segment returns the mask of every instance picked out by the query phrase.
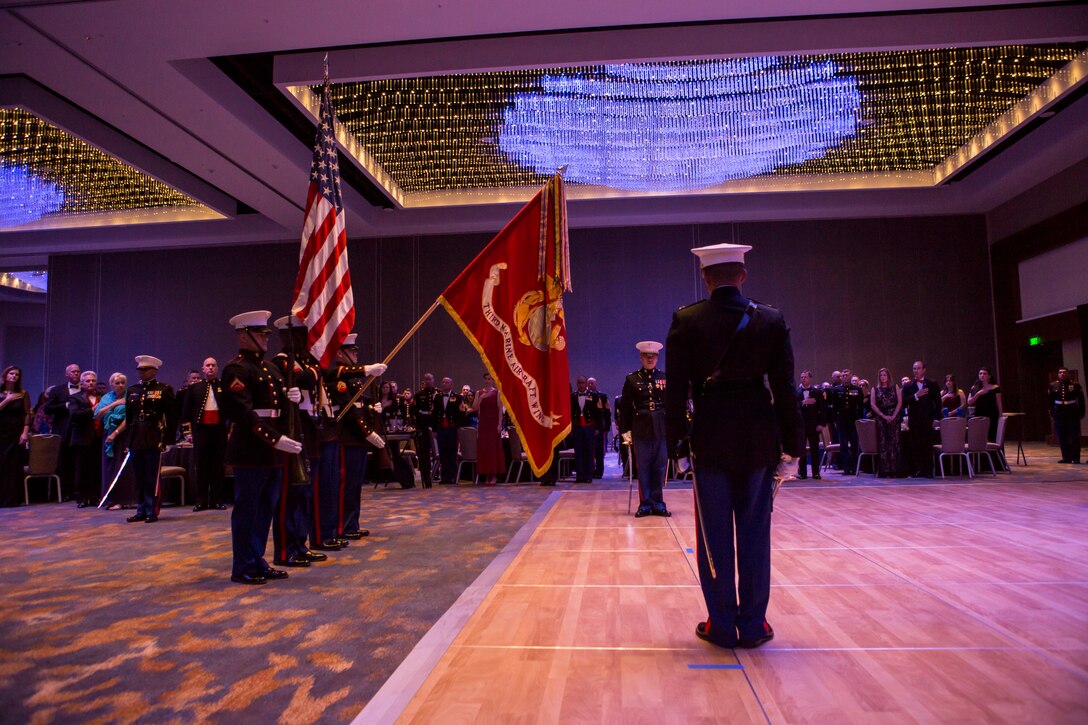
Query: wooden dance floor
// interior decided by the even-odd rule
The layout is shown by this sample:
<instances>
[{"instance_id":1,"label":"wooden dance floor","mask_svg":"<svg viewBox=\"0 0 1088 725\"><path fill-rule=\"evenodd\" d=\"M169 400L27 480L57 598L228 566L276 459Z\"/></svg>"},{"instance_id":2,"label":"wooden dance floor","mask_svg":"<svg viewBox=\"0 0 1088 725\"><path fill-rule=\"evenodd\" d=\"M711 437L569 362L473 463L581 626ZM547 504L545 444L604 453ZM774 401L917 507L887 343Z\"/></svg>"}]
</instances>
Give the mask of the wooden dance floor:
<instances>
[{"instance_id":1,"label":"wooden dance floor","mask_svg":"<svg viewBox=\"0 0 1088 725\"><path fill-rule=\"evenodd\" d=\"M786 487L778 497L773 518L772 590L769 616L777 638L757 650L723 650L697 640L692 630L704 613L694 554L692 492L671 486L665 494L674 518L634 518L626 514L626 490L556 492L490 584L467 599L469 610L460 622L435 625L448 636L427 666L406 662L356 722L750 722L1088 722L1088 480L1078 481L1025 482L1022 474L925 485Z\"/></svg>"}]
</instances>

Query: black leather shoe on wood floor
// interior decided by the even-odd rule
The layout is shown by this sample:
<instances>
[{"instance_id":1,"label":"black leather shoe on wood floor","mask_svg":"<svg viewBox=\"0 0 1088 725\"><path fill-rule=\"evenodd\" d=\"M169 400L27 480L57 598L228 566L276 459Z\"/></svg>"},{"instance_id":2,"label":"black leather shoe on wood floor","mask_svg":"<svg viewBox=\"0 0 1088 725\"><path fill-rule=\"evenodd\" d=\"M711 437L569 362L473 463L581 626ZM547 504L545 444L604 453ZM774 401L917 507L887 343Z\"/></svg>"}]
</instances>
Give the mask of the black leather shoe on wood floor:
<instances>
[{"instance_id":1,"label":"black leather shoe on wood floor","mask_svg":"<svg viewBox=\"0 0 1088 725\"><path fill-rule=\"evenodd\" d=\"M245 575L231 575L231 582L253 585L262 585L266 583L266 579L264 577L255 575L243 574Z\"/></svg>"}]
</instances>

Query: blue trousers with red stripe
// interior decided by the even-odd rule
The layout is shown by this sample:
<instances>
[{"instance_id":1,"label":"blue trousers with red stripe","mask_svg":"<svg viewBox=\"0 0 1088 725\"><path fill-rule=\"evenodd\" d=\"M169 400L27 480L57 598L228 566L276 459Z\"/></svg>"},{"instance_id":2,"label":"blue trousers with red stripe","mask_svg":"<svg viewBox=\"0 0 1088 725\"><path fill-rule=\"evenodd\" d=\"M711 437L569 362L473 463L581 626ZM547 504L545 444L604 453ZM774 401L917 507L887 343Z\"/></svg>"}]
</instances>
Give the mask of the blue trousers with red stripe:
<instances>
[{"instance_id":1,"label":"blue trousers with red stripe","mask_svg":"<svg viewBox=\"0 0 1088 725\"><path fill-rule=\"evenodd\" d=\"M708 612L709 635L716 643L729 647L735 645L739 634L741 640L757 640L765 634L765 620L770 591L770 534L772 490L774 465L745 473L737 473L695 462L695 485L697 558L701 586Z\"/></svg>"},{"instance_id":2,"label":"blue trousers with red stripe","mask_svg":"<svg viewBox=\"0 0 1088 725\"><path fill-rule=\"evenodd\" d=\"M284 467L254 468L234 467L235 489L234 506L231 515L233 559L232 575L236 576L257 575L270 568L264 558L270 527L279 499L284 477Z\"/></svg>"}]
</instances>

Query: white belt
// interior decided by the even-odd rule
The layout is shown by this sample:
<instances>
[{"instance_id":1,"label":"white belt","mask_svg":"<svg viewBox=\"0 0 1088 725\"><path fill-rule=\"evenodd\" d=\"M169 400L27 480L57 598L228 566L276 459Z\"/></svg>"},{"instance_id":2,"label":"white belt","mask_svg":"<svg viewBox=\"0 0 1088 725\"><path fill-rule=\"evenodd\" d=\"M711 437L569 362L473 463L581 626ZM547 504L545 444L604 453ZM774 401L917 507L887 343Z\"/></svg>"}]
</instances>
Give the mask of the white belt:
<instances>
[{"instance_id":1,"label":"white belt","mask_svg":"<svg viewBox=\"0 0 1088 725\"><path fill-rule=\"evenodd\" d=\"M280 417L280 410L276 409L255 409L252 411L260 417L265 418L276 418Z\"/></svg>"},{"instance_id":2,"label":"white belt","mask_svg":"<svg viewBox=\"0 0 1088 725\"><path fill-rule=\"evenodd\" d=\"M1065 401L1054 401L1054 404L1059 405L1071 405L1076 404L1079 402L1075 400L1067 400Z\"/></svg>"}]
</instances>

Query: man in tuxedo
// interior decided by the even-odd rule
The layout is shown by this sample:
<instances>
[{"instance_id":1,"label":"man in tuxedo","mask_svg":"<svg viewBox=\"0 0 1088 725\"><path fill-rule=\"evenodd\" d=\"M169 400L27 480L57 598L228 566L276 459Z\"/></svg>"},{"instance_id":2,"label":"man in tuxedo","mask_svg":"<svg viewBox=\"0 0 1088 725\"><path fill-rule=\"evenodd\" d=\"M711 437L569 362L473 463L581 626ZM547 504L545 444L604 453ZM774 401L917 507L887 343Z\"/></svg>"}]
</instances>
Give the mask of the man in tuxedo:
<instances>
[{"instance_id":1,"label":"man in tuxedo","mask_svg":"<svg viewBox=\"0 0 1088 725\"><path fill-rule=\"evenodd\" d=\"M598 391L596 378L591 377L587 379L587 390L593 395L597 408L597 423L594 444L594 465L593 478L599 479L603 477L606 446L610 435L612 424L612 418L608 395Z\"/></svg>"},{"instance_id":2,"label":"man in tuxedo","mask_svg":"<svg viewBox=\"0 0 1088 725\"><path fill-rule=\"evenodd\" d=\"M797 392L804 428L804 436L809 448L808 454L802 453L798 470L798 479L807 479L807 464L811 456L812 475L813 479L821 479L819 464L820 454L820 436L824 423L824 411L825 405L823 389L812 383L812 373L806 369L801 374Z\"/></svg>"},{"instance_id":3,"label":"man in tuxedo","mask_svg":"<svg viewBox=\"0 0 1088 725\"><path fill-rule=\"evenodd\" d=\"M912 368L914 378L904 386L902 394L908 422L908 446L913 469L912 477L933 478L933 456L932 452L933 422L939 418L941 406L940 402L941 394L940 388L936 382L925 377L926 367L924 361L914 361Z\"/></svg>"},{"instance_id":4,"label":"man in tuxedo","mask_svg":"<svg viewBox=\"0 0 1088 725\"><path fill-rule=\"evenodd\" d=\"M457 430L463 423L465 413L462 409L463 397L452 390L453 380L445 376L441 382L440 392L434 398L434 416L441 469L441 483L448 485L456 483L455 479L457 466L457 449L458 445Z\"/></svg>"},{"instance_id":5,"label":"man in tuxedo","mask_svg":"<svg viewBox=\"0 0 1088 725\"><path fill-rule=\"evenodd\" d=\"M43 405L45 412L52 417L51 433L61 436L61 445L58 472L64 489L72 492L74 484L74 455L67 442L68 438L69 412L67 405L69 397L80 392L81 367L77 364L72 363L65 367L66 382L50 387L46 392L46 399Z\"/></svg>"},{"instance_id":6,"label":"man in tuxedo","mask_svg":"<svg viewBox=\"0 0 1088 725\"><path fill-rule=\"evenodd\" d=\"M599 412L597 399L588 389L588 382L586 376L578 376L576 380L577 391L571 393L571 416L572 424L571 433L575 457L575 483L591 483L595 464L594 451L594 444Z\"/></svg>"},{"instance_id":7,"label":"man in tuxedo","mask_svg":"<svg viewBox=\"0 0 1088 725\"><path fill-rule=\"evenodd\" d=\"M196 461L196 504L192 511L200 511L208 509L224 509L227 496L225 489L225 461L227 441L227 432L225 419L221 412L223 391L222 384L218 377L219 370L217 360L210 357L204 360L202 367L203 380L190 384L181 404L181 426L183 436L191 437Z\"/></svg>"},{"instance_id":8,"label":"man in tuxedo","mask_svg":"<svg viewBox=\"0 0 1088 725\"><path fill-rule=\"evenodd\" d=\"M99 399L97 392L97 374L92 371L81 372L79 391L69 396L66 406L68 413L68 421L65 442L72 454L74 479L73 497L81 508L94 505L101 488L101 464L102 436L101 423L95 420L94 409Z\"/></svg>"}]
</instances>

